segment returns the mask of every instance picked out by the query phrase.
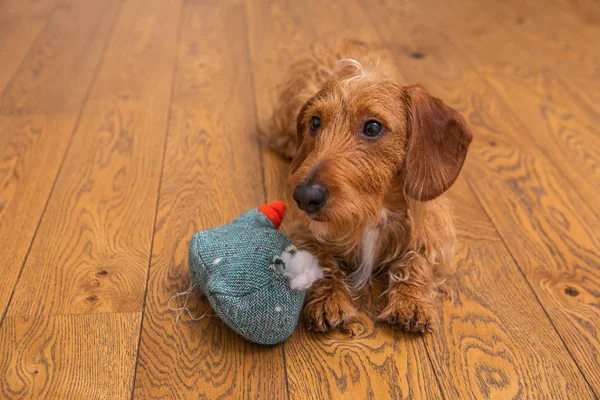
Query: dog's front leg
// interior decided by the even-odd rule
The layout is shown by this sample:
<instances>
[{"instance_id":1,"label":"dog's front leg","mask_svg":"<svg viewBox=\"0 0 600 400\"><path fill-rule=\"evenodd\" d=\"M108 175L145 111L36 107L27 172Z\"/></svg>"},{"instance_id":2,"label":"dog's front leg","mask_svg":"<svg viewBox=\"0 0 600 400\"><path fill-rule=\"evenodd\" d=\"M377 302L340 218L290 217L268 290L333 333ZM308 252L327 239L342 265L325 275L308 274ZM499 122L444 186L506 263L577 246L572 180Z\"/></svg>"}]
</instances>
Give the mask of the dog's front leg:
<instances>
[{"instance_id":1,"label":"dog's front leg","mask_svg":"<svg viewBox=\"0 0 600 400\"><path fill-rule=\"evenodd\" d=\"M422 333L432 330L432 320L434 313L434 288L433 269L426 258L414 252L410 252L390 267L388 289L386 290L387 304L379 316L379 320L398 326L407 332Z\"/></svg>"},{"instance_id":2,"label":"dog's front leg","mask_svg":"<svg viewBox=\"0 0 600 400\"><path fill-rule=\"evenodd\" d=\"M357 312L353 304L351 295L344 282L344 274L336 261L329 256L324 254L319 254L319 261L324 273L324 278L318 281L310 288L306 298L303 313L305 325L309 330L324 332L343 326L357 316Z\"/></svg>"}]
</instances>

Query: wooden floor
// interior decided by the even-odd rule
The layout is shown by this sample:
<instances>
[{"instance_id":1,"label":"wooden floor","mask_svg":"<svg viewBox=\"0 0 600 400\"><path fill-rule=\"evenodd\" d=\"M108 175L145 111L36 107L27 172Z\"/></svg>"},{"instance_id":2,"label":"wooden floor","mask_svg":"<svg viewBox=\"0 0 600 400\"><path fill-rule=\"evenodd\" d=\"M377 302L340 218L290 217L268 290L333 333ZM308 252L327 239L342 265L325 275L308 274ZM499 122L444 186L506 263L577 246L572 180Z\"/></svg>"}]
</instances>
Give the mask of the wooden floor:
<instances>
[{"instance_id":1,"label":"wooden floor","mask_svg":"<svg viewBox=\"0 0 600 400\"><path fill-rule=\"evenodd\" d=\"M600 396L600 5L597 0L507 0L500 2L472 0L347 0L334 2L242 0L0 0L0 398L209 398L281 399L288 398L379 399L394 398L591 399ZM422 83L465 115L476 135L463 174L452 190L459 236L450 282L457 291L453 300L440 302L438 328L434 334L414 337L373 322L374 306L366 300L361 321L352 327L353 333L313 334L301 328L283 346L263 347L244 342L215 318L175 323L175 315L166 307L170 295L187 289L187 243L194 231L226 222L244 211L282 196L287 164L257 142L256 123L270 114L271 89L291 58L313 42L334 37L352 37L385 45L382 61L396 63L401 80ZM207 303L193 295L190 307L201 312Z\"/></svg>"}]
</instances>

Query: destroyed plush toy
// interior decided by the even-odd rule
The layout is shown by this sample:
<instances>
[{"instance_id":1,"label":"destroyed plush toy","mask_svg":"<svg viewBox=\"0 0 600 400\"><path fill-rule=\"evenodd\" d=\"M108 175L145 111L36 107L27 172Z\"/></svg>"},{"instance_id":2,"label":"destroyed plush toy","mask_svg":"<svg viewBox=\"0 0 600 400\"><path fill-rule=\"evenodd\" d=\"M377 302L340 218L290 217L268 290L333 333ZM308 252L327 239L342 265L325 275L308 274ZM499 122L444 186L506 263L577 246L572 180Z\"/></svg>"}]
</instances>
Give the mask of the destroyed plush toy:
<instances>
[{"instance_id":1,"label":"destroyed plush toy","mask_svg":"<svg viewBox=\"0 0 600 400\"><path fill-rule=\"evenodd\" d=\"M260 344L275 344L285 341L292 333L296 327L303 304L306 291L314 282L322 277L322 272L315 258L307 252L296 250L286 235L277 230L285 214L285 202L274 202L245 213L229 224L195 233L191 241L189 251L189 269L192 282L208 299L215 312L229 327L248 340Z\"/></svg>"}]
</instances>

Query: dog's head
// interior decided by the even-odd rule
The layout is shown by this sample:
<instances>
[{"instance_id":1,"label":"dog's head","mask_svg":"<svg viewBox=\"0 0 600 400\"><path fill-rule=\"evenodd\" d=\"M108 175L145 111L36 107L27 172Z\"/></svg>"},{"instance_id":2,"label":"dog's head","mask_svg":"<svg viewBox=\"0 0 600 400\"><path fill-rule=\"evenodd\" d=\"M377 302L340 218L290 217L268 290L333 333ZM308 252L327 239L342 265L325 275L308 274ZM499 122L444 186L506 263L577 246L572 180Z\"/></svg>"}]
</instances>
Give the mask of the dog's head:
<instances>
[{"instance_id":1,"label":"dog's head","mask_svg":"<svg viewBox=\"0 0 600 400\"><path fill-rule=\"evenodd\" d=\"M333 75L323 88L302 107L297 119L298 148L292 163L291 185L294 190L294 199L310 226L328 227L327 231L339 233L363 226L369 221L377 221L384 203L396 196L406 196L423 201L432 199L442 194L452 185L461 170L472 136L463 118L454 110L419 86L404 86L374 73L366 73L357 65L359 74L348 74L348 67Z\"/></svg>"}]
</instances>

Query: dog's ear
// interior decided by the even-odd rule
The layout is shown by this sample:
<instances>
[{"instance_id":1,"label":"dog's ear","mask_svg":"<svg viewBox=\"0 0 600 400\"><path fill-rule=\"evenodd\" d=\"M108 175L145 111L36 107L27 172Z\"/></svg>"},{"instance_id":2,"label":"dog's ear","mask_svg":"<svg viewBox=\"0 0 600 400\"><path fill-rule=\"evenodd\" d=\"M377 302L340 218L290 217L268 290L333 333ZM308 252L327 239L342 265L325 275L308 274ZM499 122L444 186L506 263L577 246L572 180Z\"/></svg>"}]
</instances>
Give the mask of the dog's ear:
<instances>
[{"instance_id":1,"label":"dog's ear","mask_svg":"<svg viewBox=\"0 0 600 400\"><path fill-rule=\"evenodd\" d=\"M306 115L306 111L311 103L312 99L309 99L301 108L297 116L296 123L297 137L296 144L297 142L296 151L292 160L291 167L291 173L295 172L306 158L308 152L304 143L303 136L306 129L305 125Z\"/></svg>"},{"instance_id":2,"label":"dog's ear","mask_svg":"<svg viewBox=\"0 0 600 400\"><path fill-rule=\"evenodd\" d=\"M415 199L424 201L433 199L447 190L456 180L465 160L468 148L472 140L472 134L465 121L459 113L446 105L439 99L432 96L423 88L419 86L411 86L406 89L409 100L409 125L405 163L402 173L404 189L409 196Z\"/></svg>"}]
</instances>

